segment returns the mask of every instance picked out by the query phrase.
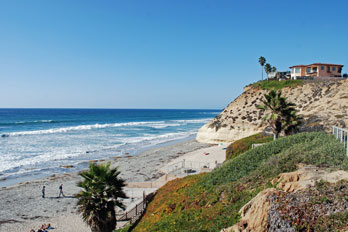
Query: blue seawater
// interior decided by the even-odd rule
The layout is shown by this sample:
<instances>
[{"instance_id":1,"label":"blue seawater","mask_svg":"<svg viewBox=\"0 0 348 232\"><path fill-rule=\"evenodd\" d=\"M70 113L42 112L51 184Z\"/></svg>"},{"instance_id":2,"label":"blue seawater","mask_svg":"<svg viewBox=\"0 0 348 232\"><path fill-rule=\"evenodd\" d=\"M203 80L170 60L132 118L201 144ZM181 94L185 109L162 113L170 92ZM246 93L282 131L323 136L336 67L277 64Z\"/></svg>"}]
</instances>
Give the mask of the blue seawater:
<instances>
[{"instance_id":1,"label":"blue seawater","mask_svg":"<svg viewBox=\"0 0 348 232\"><path fill-rule=\"evenodd\" d=\"M0 181L1 187L11 180L27 178L32 179L57 173L78 171L88 167L88 160L99 159L106 159L117 156L130 155L135 155L140 151L163 143L190 138L196 134L197 130L220 112L219 110L185 110L131 109L0 109ZM67 165L73 165L71 169L63 168Z\"/></svg>"}]
</instances>

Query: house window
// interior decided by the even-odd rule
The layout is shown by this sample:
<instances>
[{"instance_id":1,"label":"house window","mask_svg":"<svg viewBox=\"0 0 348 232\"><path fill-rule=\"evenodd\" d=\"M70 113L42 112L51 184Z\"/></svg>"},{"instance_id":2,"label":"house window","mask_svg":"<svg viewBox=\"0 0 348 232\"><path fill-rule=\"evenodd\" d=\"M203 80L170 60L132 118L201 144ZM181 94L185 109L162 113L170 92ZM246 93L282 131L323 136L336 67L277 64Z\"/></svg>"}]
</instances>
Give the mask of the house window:
<instances>
[{"instance_id":1,"label":"house window","mask_svg":"<svg viewBox=\"0 0 348 232\"><path fill-rule=\"evenodd\" d=\"M325 70L325 66L321 66L321 70Z\"/></svg>"},{"instance_id":2,"label":"house window","mask_svg":"<svg viewBox=\"0 0 348 232\"><path fill-rule=\"evenodd\" d=\"M300 73L300 68L296 68L295 71L295 73L298 73L296 74Z\"/></svg>"},{"instance_id":3,"label":"house window","mask_svg":"<svg viewBox=\"0 0 348 232\"><path fill-rule=\"evenodd\" d=\"M332 67L332 71L336 71L336 67Z\"/></svg>"},{"instance_id":4,"label":"house window","mask_svg":"<svg viewBox=\"0 0 348 232\"><path fill-rule=\"evenodd\" d=\"M294 72L294 68L292 68L291 71L292 75Z\"/></svg>"},{"instance_id":5,"label":"house window","mask_svg":"<svg viewBox=\"0 0 348 232\"><path fill-rule=\"evenodd\" d=\"M307 67L306 70L307 73L310 73L311 72L311 68L309 67Z\"/></svg>"}]
</instances>

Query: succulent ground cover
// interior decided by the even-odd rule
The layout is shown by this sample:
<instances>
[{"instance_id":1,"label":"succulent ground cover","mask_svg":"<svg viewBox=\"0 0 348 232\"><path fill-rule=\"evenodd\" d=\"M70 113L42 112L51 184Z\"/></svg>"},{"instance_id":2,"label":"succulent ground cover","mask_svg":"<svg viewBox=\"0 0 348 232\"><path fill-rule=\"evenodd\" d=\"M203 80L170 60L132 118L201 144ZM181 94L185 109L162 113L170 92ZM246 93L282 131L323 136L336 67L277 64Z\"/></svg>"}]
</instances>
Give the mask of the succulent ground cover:
<instances>
[{"instance_id":1,"label":"succulent ground cover","mask_svg":"<svg viewBox=\"0 0 348 232\"><path fill-rule=\"evenodd\" d=\"M271 207L269 213L269 221L270 231L275 231L281 225L291 225L288 229L293 228L293 231L336 231L342 229L347 229L348 217L348 181L341 181L335 184L331 184L327 182L321 181L316 183L316 185L307 189L292 193L279 192L277 196L271 196Z\"/></svg>"},{"instance_id":2,"label":"succulent ground cover","mask_svg":"<svg viewBox=\"0 0 348 232\"><path fill-rule=\"evenodd\" d=\"M281 138L246 152L225 162L221 167L208 174L190 176L172 181L160 189L146 211L142 219L133 231L219 231L236 223L240 220L239 209L264 189L275 186L270 182L281 173L294 171L299 163L334 169L348 169L348 163L343 145L338 142L333 136L322 133L302 133L292 136Z\"/></svg>"}]
</instances>

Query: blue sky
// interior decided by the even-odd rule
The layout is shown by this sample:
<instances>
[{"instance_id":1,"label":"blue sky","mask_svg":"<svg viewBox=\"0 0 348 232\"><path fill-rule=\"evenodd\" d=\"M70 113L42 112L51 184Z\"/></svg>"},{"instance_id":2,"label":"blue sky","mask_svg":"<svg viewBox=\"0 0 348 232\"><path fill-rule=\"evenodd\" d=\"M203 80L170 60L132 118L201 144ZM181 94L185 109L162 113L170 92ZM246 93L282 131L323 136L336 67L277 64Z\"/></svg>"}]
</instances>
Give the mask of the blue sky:
<instances>
[{"instance_id":1,"label":"blue sky","mask_svg":"<svg viewBox=\"0 0 348 232\"><path fill-rule=\"evenodd\" d=\"M242 92L244 86L261 79L261 69L257 59L262 55L279 70L286 70L292 65L319 62L337 63L345 65L342 72L348 72L348 1L286 1L179 0L90 1L86 0L77 1L63 0L56 1L38 0L28 1L0 0L0 107L77 108L203 108L220 109L224 107Z\"/></svg>"}]
</instances>

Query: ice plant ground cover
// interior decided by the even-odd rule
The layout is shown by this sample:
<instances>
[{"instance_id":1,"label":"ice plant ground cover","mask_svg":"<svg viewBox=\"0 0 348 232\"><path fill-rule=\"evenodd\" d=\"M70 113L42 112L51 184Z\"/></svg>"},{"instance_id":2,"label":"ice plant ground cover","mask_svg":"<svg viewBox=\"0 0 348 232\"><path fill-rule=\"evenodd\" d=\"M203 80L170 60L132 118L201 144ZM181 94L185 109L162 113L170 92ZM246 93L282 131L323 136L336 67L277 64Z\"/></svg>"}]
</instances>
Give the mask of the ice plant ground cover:
<instances>
[{"instance_id":1,"label":"ice plant ground cover","mask_svg":"<svg viewBox=\"0 0 348 232\"><path fill-rule=\"evenodd\" d=\"M238 213L239 209L265 188L274 187L270 181L281 173L295 171L299 163L329 168L333 170L338 169L348 170L348 163L343 146L333 136L322 133L315 132L313 133L304 133L282 138L251 150L225 162L223 166L208 174L196 175L172 181L159 190L153 201L150 203L145 215L133 231L219 231L223 228L231 226L239 221L240 217Z\"/></svg>"}]
</instances>

